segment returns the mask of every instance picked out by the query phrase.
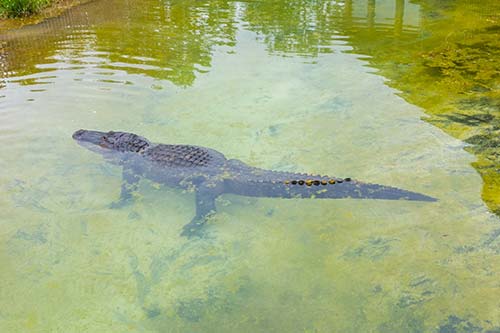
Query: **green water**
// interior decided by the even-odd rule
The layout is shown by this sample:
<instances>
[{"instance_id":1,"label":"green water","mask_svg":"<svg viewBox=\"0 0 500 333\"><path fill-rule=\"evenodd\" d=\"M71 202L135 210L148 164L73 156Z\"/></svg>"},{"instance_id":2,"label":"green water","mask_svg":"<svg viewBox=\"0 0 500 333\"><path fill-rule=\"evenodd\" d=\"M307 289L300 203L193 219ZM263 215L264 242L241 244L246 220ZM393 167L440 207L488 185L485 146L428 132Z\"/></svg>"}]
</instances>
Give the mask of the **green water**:
<instances>
[{"instance_id":1,"label":"green water","mask_svg":"<svg viewBox=\"0 0 500 333\"><path fill-rule=\"evenodd\" d=\"M409 1L234 1L100 0L72 9L57 18L0 35L0 282L0 332L500 332L500 220L491 210L498 197L498 163L493 159L486 169L494 176L489 181L476 163L498 154L493 145L499 117L495 102L499 82L494 65L490 77L462 77L467 82L476 82L465 94L448 83L461 81L456 77L435 87L449 72L427 73L423 67L438 47L464 45L464 36L484 40L495 50L496 5L492 2ZM209 223L207 238L188 240L178 235L194 213L194 195L142 181L135 205L117 210L107 206L119 197L121 170L75 144L70 135L78 128L133 131L156 142L193 144L211 147L254 166L285 171L310 172L360 179L425 193L439 199L438 203L362 200L288 200L223 196L217 201L218 213ZM484 134L493 135L488 153L473 151L461 139ZM467 112L450 109L469 97L483 100L482 109L469 102ZM463 128L462 116L478 117L477 112L494 117ZM495 59L487 47L480 47L479 60ZM444 123L436 110L446 104L446 115L455 117Z\"/></svg>"}]
</instances>

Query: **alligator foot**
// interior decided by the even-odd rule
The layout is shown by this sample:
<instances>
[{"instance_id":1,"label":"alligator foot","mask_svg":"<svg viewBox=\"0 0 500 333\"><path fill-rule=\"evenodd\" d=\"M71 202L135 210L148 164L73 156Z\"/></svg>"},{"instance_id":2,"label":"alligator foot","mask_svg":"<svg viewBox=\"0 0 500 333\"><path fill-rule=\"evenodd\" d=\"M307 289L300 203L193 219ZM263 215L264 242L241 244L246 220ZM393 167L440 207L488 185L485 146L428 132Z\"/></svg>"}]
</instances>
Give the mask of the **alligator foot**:
<instances>
[{"instance_id":1,"label":"alligator foot","mask_svg":"<svg viewBox=\"0 0 500 333\"><path fill-rule=\"evenodd\" d=\"M196 195L196 215L189 224L184 226L181 235L189 238L194 237L203 237L205 231L203 227L209 218L215 214L216 210L215 200L220 193L221 189L222 183L203 183L197 188Z\"/></svg>"},{"instance_id":2,"label":"alligator foot","mask_svg":"<svg viewBox=\"0 0 500 333\"><path fill-rule=\"evenodd\" d=\"M186 224L183 228L183 230L180 235L188 238L194 238L196 237L201 238L203 237L205 232L202 226L202 224L194 223L188 223L190 224Z\"/></svg>"},{"instance_id":3,"label":"alligator foot","mask_svg":"<svg viewBox=\"0 0 500 333\"><path fill-rule=\"evenodd\" d=\"M205 236L206 234L206 230L204 227L207 221L214 213L200 217L196 217L189 223L184 226L181 235L188 238L192 238L196 237L201 238Z\"/></svg>"},{"instance_id":4,"label":"alligator foot","mask_svg":"<svg viewBox=\"0 0 500 333\"><path fill-rule=\"evenodd\" d=\"M127 167L123 167L122 174L122 182L121 189L120 198L117 202L112 202L109 206L110 209L120 209L133 204L134 200L134 194L137 190L140 179L139 175L135 172L133 168Z\"/></svg>"}]
</instances>

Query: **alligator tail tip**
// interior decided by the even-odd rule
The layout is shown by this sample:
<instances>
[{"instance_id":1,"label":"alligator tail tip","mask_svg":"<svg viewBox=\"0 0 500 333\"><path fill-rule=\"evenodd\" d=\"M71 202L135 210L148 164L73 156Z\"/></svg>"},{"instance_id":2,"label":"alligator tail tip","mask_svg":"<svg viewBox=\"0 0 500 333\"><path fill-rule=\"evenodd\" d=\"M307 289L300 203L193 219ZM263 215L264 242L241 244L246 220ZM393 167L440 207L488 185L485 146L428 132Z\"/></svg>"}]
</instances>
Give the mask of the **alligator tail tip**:
<instances>
[{"instance_id":1,"label":"alligator tail tip","mask_svg":"<svg viewBox=\"0 0 500 333\"><path fill-rule=\"evenodd\" d=\"M433 197L418 193L414 193L411 197L408 198L408 200L415 201L435 202L439 201L438 200L438 199Z\"/></svg>"}]
</instances>

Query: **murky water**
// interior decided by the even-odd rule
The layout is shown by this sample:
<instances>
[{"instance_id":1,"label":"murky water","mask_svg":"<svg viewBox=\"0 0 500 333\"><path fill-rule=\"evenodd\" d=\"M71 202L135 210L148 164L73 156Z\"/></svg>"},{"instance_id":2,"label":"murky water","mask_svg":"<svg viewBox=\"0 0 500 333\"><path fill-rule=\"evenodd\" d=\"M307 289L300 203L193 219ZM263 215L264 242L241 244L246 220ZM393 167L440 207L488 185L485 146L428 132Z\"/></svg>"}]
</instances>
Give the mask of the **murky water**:
<instances>
[{"instance_id":1,"label":"murky water","mask_svg":"<svg viewBox=\"0 0 500 333\"><path fill-rule=\"evenodd\" d=\"M414 84L401 74L419 62L411 50L419 49L426 54L425 44L437 23L441 35L456 28L456 21L473 22L475 16L497 19L491 12L478 13L475 6L461 9L447 2L437 4L387 0L376 1L234 1L100 0L72 9L60 17L1 35L0 128L0 245L0 332L500 332L500 221L482 201L483 179L470 164L483 156L464 151L465 144L449 135L449 128L423 120L428 111L406 101L429 93L421 83ZM288 200L224 196L217 202L218 214L209 222L207 238L188 240L178 235L194 213L194 195L142 182L136 204L120 209L107 208L119 195L121 171L73 142L70 135L78 128L133 131L156 142L196 144L217 149L228 156L264 168L350 177L417 191L439 198L437 203L342 200ZM468 10L471 19L457 15Z\"/></svg>"}]
</instances>

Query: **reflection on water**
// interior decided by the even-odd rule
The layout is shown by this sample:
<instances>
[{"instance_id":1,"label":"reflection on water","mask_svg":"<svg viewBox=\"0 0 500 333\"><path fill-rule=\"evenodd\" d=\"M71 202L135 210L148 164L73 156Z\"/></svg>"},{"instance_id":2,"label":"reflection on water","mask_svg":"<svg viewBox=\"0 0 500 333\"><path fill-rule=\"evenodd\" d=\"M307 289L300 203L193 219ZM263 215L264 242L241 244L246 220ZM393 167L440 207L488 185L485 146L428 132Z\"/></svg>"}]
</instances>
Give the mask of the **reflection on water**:
<instances>
[{"instance_id":1,"label":"reflection on water","mask_svg":"<svg viewBox=\"0 0 500 333\"><path fill-rule=\"evenodd\" d=\"M212 48L217 45L235 45L235 8L234 3L223 1L188 2L172 1L163 3L155 0L130 2L125 6L119 1L100 1L82 6L66 13L60 17L48 20L44 23L7 34L3 43L4 76L32 73L40 62L51 63L41 59L65 60L75 69L89 64L98 65L102 68L121 69L133 74L145 74L160 79L167 79L178 85L191 85L195 78L195 73L207 71L210 66ZM112 8L112 16L106 13Z\"/></svg>"},{"instance_id":2,"label":"reflection on water","mask_svg":"<svg viewBox=\"0 0 500 333\"><path fill-rule=\"evenodd\" d=\"M235 46L238 25L255 32L264 40L271 52L314 57L321 53L329 53L333 43L345 44L357 31L364 30L407 35L414 39L418 33L418 6L407 2L405 15L405 1L385 1L380 4L381 9L377 16L374 1L363 2L309 1L234 2L222 1L171 1L143 0L130 2L125 6L115 1L99 1L68 11L60 17L48 20L36 26L30 26L3 35L2 51L3 61L3 76L31 74L40 62L47 63L47 59L63 55L71 56L75 66L86 51L93 51L92 55L106 59L102 67L126 70L130 73L145 74L156 78L169 80L178 85L192 85L196 72L203 72L209 70L214 46ZM107 14L111 7L114 15Z\"/></svg>"},{"instance_id":3,"label":"reflection on water","mask_svg":"<svg viewBox=\"0 0 500 333\"><path fill-rule=\"evenodd\" d=\"M496 137L495 85L498 77L482 52L496 52L494 4L486 11L479 1L447 2L389 0L377 1L186 1L133 0L125 2L98 0L68 11L60 17L0 35L1 82L0 99L0 201L0 280L0 332L112 332L495 332L500 330L499 276L500 258L499 220L481 201L482 180L471 166L476 157L464 151L464 144L438 129L478 144L475 152L488 188L498 177L497 148L481 144L485 136ZM405 188L440 198L437 203L336 200L331 201L260 199L224 195L217 203L219 213L210 221L206 238L194 241L178 237L182 227L193 216L194 195L142 182L134 206L116 210L108 207L119 195L121 171L74 144L71 135L77 128L131 130L158 142L195 144L211 147L256 166L287 171L305 171L351 177ZM422 110L404 100L422 106L432 117L424 123ZM450 34L460 22L467 32ZM468 49L468 53L451 54L453 49ZM478 66L467 67L469 56ZM484 198L493 208L493 195Z\"/></svg>"}]
</instances>

